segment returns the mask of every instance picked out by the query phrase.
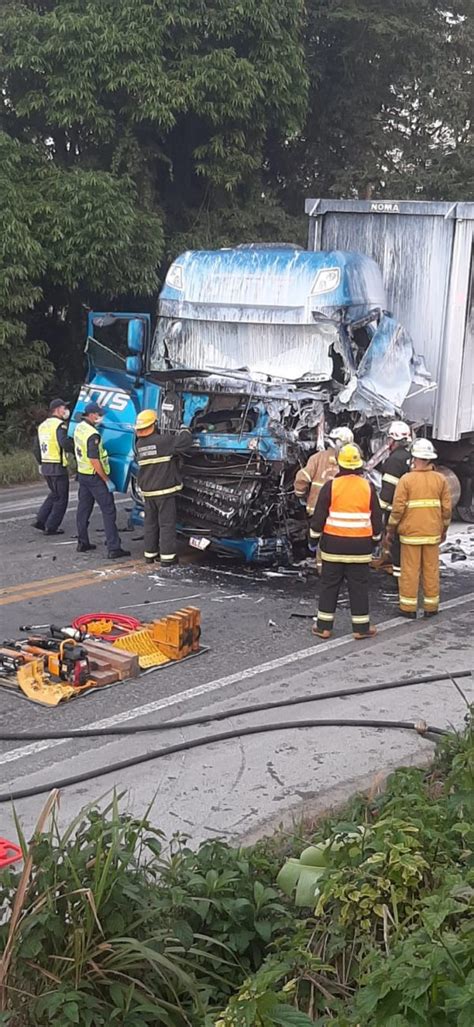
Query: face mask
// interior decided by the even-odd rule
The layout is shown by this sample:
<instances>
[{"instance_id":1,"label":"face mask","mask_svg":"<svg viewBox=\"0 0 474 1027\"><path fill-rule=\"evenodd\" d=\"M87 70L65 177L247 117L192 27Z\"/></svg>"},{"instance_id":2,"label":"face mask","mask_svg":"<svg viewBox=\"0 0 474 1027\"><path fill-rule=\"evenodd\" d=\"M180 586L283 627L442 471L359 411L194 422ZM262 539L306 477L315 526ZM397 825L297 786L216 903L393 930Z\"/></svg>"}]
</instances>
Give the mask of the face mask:
<instances>
[{"instance_id":1,"label":"face mask","mask_svg":"<svg viewBox=\"0 0 474 1027\"><path fill-rule=\"evenodd\" d=\"M65 408L63 412L63 418L64 420L68 420L70 417L70 410L67 408Z\"/></svg>"},{"instance_id":2,"label":"face mask","mask_svg":"<svg viewBox=\"0 0 474 1027\"><path fill-rule=\"evenodd\" d=\"M95 422L95 426L100 426L102 423L104 419L103 416L101 416L97 418Z\"/></svg>"}]
</instances>

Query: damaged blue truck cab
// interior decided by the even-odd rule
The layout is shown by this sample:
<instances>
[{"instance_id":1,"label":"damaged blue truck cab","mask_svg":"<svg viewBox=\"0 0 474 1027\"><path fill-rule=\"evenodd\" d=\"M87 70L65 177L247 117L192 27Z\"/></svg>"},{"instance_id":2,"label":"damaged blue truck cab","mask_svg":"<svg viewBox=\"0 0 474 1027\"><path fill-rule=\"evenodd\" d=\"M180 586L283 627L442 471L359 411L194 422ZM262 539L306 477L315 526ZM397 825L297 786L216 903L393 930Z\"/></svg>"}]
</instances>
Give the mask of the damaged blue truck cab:
<instances>
[{"instance_id":1,"label":"damaged blue truck cab","mask_svg":"<svg viewBox=\"0 0 474 1027\"><path fill-rule=\"evenodd\" d=\"M294 472L323 441L325 431L343 419L371 435L370 422L395 416L419 373L409 335L388 315L380 270L372 259L357 252L308 252L291 245L248 245L231 249L186 252L171 265L159 298L157 322L153 334L149 315L90 312L88 323L88 375L73 416L76 420L89 398L104 406L103 438L111 459L111 475L119 491L133 490L133 523L140 523L144 513L136 480L133 426L139 409L155 408L161 430L175 433L184 424L193 431L194 447L182 466L183 488L178 497L179 531L192 546L258 563L285 562L291 558L293 542L306 534L305 516L293 493Z\"/></svg>"}]
</instances>

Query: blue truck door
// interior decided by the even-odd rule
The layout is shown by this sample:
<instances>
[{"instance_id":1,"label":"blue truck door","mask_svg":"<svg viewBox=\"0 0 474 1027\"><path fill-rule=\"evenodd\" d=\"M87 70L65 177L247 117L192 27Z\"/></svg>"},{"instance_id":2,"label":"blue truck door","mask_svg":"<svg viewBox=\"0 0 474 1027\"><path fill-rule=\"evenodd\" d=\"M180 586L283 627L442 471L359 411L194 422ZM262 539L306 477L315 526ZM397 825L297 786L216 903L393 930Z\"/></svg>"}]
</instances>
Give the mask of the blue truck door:
<instances>
[{"instance_id":1,"label":"blue truck door","mask_svg":"<svg viewBox=\"0 0 474 1027\"><path fill-rule=\"evenodd\" d=\"M137 414L144 405L146 394L146 386L144 377L150 336L150 315L144 314L90 312L88 318L88 336L85 349L88 366L87 374L71 418L71 433L79 420L88 402L95 401L103 408L104 418L100 430L102 440L110 458L111 476L118 491L127 492L134 453L134 426ZM147 397L150 407L158 400L158 390L152 386L153 396Z\"/></svg>"}]
</instances>

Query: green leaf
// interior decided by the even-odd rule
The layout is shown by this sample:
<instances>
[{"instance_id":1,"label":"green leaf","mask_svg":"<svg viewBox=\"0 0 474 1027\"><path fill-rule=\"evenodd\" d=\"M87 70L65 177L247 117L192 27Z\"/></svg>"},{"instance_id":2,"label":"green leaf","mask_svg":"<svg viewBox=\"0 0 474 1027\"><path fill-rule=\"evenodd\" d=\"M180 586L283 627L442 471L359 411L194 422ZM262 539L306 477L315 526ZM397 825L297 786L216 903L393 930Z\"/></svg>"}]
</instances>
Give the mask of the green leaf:
<instances>
[{"instance_id":1,"label":"green leaf","mask_svg":"<svg viewBox=\"0 0 474 1027\"><path fill-rule=\"evenodd\" d=\"M173 934L178 939L185 949L188 949L192 947L194 939L194 933L190 925L185 920L179 920L173 926Z\"/></svg>"},{"instance_id":2,"label":"green leaf","mask_svg":"<svg viewBox=\"0 0 474 1027\"><path fill-rule=\"evenodd\" d=\"M279 1027L308 1027L313 1024L313 1020L309 1018L306 1014L301 1012L290 1006L282 1005L278 1005L272 1011L272 1017L273 1023Z\"/></svg>"},{"instance_id":3,"label":"green leaf","mask_svg":"<svg viewBox=\"0 0 474 1027\"><path fill-rule=\"evenodd\" d=\"M79 1015L79 1008L76 1002L67 1002L62 1006L61 1011L62 1015L70 1022L75 1024L79 1024L80 1020Z\"/></svg>"}]
</instances>

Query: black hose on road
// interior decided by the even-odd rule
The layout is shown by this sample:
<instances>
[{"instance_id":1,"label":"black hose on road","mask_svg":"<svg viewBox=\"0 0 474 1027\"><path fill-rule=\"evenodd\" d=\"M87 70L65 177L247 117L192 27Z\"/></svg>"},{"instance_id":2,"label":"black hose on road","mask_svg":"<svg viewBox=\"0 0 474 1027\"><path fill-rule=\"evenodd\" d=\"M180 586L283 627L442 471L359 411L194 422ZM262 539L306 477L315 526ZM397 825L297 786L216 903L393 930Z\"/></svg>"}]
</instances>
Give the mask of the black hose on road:
<instances>
[{"instance_id":1,"label":"black hose on road","mask_svg":"<svg viewBox=\"0 0 474 1027\"><path fill-rule=\"evenodd\" d=\"M122 760L109 765L93 769L52 782L31 787L0 793L0 803L8 802L31 797L56 789L60 789L106 775L118 772L143 763L181 752L232 739L256 734L316 727L347 727L401 729L414 731L425 737L429 735L440 737L448 735L449 731L421 723L398 721L382 721L363 719L332 719L325 719L288 722L258 725L238 728L201 738L194 738Z\"/></svg>"},{"instance_id":2,"label":"black hose on road","mask_svg":"<svg viewBox=\"0 0 474 1027\"><path fill-rule=\"evenodd\" d=\"M195 726L258 712L306 703L389 690L422 684L472 676L470 669L457 672L429 675L419 677L333 690L307 695L255 704L179 719L135 725L120 725L103 728L84 727L70 730L66 729L25 731L0 731L0 741L37 741L81 737L79 738L131 735L148 732Z\"/></svg>"}]
</instances>

